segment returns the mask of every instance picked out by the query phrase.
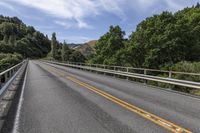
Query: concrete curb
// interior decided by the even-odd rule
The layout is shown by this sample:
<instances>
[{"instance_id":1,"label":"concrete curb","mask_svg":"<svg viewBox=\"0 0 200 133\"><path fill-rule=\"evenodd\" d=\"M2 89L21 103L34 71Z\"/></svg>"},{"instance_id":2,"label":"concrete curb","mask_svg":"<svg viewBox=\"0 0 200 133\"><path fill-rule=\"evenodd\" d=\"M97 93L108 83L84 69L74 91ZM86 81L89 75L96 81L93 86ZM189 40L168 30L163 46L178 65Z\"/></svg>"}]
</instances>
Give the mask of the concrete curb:
<instances>
[{"instance_id":1,"label":"concrete curb","mask_svg":"<svg viewBox=\"0 0 200 133\"><path fill-rule=\"evenodd\" d=\"M22 86L23 81L25 73L27 67L27 63L25 63L22 67L18 74L5 91L3 95L0 99L0 132L1 132L5 122L8 114L13 102L15 99L15 98L17 91L19 91Z\"/></svg>"}]
</instances>

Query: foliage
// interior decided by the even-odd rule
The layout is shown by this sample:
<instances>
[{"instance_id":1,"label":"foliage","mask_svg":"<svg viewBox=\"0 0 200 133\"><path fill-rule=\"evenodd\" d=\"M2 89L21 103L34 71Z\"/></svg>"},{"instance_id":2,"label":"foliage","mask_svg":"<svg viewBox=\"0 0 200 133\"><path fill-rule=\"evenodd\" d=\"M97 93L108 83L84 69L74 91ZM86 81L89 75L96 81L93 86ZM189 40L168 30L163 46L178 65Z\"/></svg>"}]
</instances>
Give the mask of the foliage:
<instances>
[{"instance_id":1,"label":"foliage","mask_svg":"<svg viewBox=\"0 0 200 133\"><path fill-rule=\"evenodd\" d=\"M51 45L51 49L52 48L50 53L48 55L46 59L55 60L61 61L74 62L85 62L86 58L81 54L81 52L74 50L69 48L65 41L63 43L59 43L56 39L56 35L54 32L52 35Z\"/></svg>"},{"instance_id":2,"label":"foliage","mask_svg":"<svg viewBox=\"0 0 200 133\"><path fill-rule=\"evenodd\" d=\"M193 73L200 73L200 62L193 62L195 63L187 62L180 62L176 64L172 67L173 72L174 71L188 72ZM179 79L191 81L200 82L200 76L188 75L180 74L176 74L172 77ZM197 91L193 89L185 87L174 86L173 89L176 90L180 90L184 92L192 93L194 92L196 93Z\"/></svg>"},{"instance_id":3,"label":"foliage","mask_svg":"<svg viewBox=\"0 0 200 133\"><path fill-rule=\"evenodd\" d=\"M0 52L7 53L18 53L25 57L37 58L46 56L47 54L50 50L50 42L47 36L46 36L38 31L35 30L34 27L30 26L26 26L23 22L16 17L8 17L0 16Z\"/></svg>"},{"instance_id":4,"label":"foliage","mask_svg":"<svg viewBox=\"0 0 200 133\"><path fill-rule=\"evenodd\" d=\"M52 35L51 44L51 53L52 57L56 59L57 57L58 59L58 52L57 45L56 34L55 31Z\"/></svg>"},{"instance_id":5,"label":"foliage","mask_svg":"<svg viewBox=\"0 0 200 133\"><path fill-rule=\"evenodd\" d=\"M65 41L64 40L64 44L63 42L61 53L62 61L69 61L70 59L71 50L70 50Z\"/></svg>"},{"instance_id":6,"label":"foliage","mask_svg":"<svg viewBox=\"0 0 200 133\"><path fill-rule=\"evenodd\" d=\"M134 31L126 41L124 38L125 33L124 33L119 26L111 26L109 31L100 38L97 43L95 48L97 53L93 55L89 62L91 63L104 64L121 65L137 67L143 67L159 69L162 68L169 69L175 64L182 61L190 61L194 62L196 61L200 61L200 6L197 5L190 8L186 8L173 14L174 13L168 12L164 12L159 15L155 15L146 19L140 23L137 27L135 33Z\"/></svg>"},{"instance_id":7,"label":"foliage","mask_svg":"<svg viewBox=\"0 0 200 133\"><path fill-rule=\"evenodd\" d=\"M197 13L195 12L200 12L200 8L194 8L189 9L187 8L174 14L168 12L164 12L160 15L156 15L147 19L138 25L136 32L133 33L130 38L130 46L135 47L131 51L133 55L135 54L139 54L138 58L136 58L135 63L139 66L151 68L160 68L164 66L171 66L175 63L182 61L200 61L200 43L199 38L200 34L199 30L200 15L193 15ZM139 53L137 50L134 49L139 49Z\"/></svg>"},{"instance_id":8,"label":"foliage","mask_svg":"<svg viewBox=\"0 0 200 133\"><path fill-rule=\"evenodd\" d=\"M69 60L71 62L85 62L86 58L81 54L81 52L74 50L72 50L70 55L68 56L70 57Z\"/></svg>"},{"instance_id":9,"label":"foliage","mask_svg":"<svg viewBox=\"0 0 200 133\"><path fill-rule=\"evenodd\" d=\"M108 32L101 37L97 42L95 46L96 52L96 53L93 57L90 62L92 63L105 64L115 64L121 65L121 61L120 63L117 59L120 52L118 53L119 50L123 48L124 48L124 42L123 44L125 32L121 30L122 29L118 26L114 26L116 27L111 26L109 32Z\"/></svg>"},{"instance_id":10,"label":"foliage","mask_svg":"<svg viewBox=\"0 0 200 133\"><path fill-rule=\"evenodd\" d=\"M16 53L14 54L8 54L0 53L0 72L1 72L17 64L18 62L19 64L22 60L22 56L21 55Z\"/></svg>"}]
</instances>

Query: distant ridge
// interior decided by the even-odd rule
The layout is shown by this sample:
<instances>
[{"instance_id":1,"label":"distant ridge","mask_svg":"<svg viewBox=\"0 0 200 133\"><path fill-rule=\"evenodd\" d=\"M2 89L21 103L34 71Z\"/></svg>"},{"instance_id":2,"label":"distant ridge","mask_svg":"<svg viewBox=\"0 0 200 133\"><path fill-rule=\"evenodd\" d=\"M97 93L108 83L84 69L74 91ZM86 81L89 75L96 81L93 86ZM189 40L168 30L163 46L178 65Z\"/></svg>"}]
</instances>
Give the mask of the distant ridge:
<instances>
[{"instance_id":1,"label":"distant ridge","mask_svg":"<svg viewBox=\"0 0 200 133\"><path fill-rule=\"evenodd\" d=\"M76 50L81 52L83 55L87 57L90 56L90 55L95 53L95 48L94 47L97 41L98 40L92 40L88 42L83 44L76 44L74 43L68 44L69 47Z\"/></svg>"}]
</instances>

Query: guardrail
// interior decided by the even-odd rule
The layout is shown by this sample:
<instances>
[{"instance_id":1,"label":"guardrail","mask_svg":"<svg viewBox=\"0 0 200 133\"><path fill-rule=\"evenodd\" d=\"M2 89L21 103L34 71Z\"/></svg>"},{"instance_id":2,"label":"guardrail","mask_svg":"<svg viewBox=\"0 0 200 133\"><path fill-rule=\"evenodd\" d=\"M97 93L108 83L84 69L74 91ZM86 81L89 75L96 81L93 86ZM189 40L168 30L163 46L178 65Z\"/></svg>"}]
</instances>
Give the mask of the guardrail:
<instances>
[{"instance_id":1,"label":"guardrail","mask_svg":"<svg viewBox=\"0 0 200 133\"><path fill-rule=\"evenodd\" d=\"M114 66L99 64L91 64L87 63L71 62L60 62L63 63L78 65L87 66L101 68L112 70L117 70L129 72L134 73L136 73L148 75L154 74L151 72L164 73L168 76L166 77L172 78L174 74L190 75L195 76L200 76L200 73L195 73L183 72L175 71L159 70L155 69L141 68L126 67L120 66ZM57 62L59 61L55 61L53 62Z\"/></svg>"},{"instance_id":2,"label":"guardrail","mask_svg":"<svg viewBox=\"0 0 200 133\"><path fill-rule=\"evenodd\" d=\"M0 93L0 128L0 132L7 131L8 123L10 123L6 121L11 118L9 117L10 113L14 113L13 112L11 108L16 106L19 100L19 97L17 96L20 92L20 90L22 87L27 66L28 62L27 60L24 61L10 68L5 71L0 73L1 84ZM5 129L6 127L6 131Z\"/></svg>"},{"instance_id":3,"label":"guardrail","mask_svg":"<svg viewBox=\"0 0 200 133\"><path fill-rule=\"evenodd\" d=\"M20 63L4 71L0 73L0 91L4 85L8 82L19 69L26 61L27 60L23 61Z\"/></svg>"},{"instance_id":4,"label":"guardrail","mask_svg":"<svg viewBox=\"0 0 200 133\"><path fill-rule=\"evenodd\" d=\"M169 84L186 87L198 89L200 89L200 82L196 82L184 80L176 79L172 78L172 74L180 74L191 75L200 76L200 74L196 73L190 73L180 72L170 71L156 70L152 69L134 68L126 67L114 66L90 64L89 65L85 63L64 63L52 61L46 61L45 59L45 62L61 65L70 67L82 69L86 70L93 71L110 74L123 76L129 78L133 78L146 80L158 82ZM168 77L161 77L147 74L148 71L152 71L168 73L169 74ZM144 72L142 73L135 73L129 70L132 70L130 69L138 70L142 70ZM126 72L116 68L126 68ZM112 67L114 69L108 69ZM102 67L97 67L100 66Z\"/></svg>"}]
</instances>

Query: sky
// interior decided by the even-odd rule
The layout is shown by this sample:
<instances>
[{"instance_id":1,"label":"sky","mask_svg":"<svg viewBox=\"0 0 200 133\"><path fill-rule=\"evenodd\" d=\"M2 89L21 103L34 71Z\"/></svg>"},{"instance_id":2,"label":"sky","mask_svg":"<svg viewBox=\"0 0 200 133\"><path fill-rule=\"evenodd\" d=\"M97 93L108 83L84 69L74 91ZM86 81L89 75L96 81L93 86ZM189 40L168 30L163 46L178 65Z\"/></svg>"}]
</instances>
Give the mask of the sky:
<instances>
[{"instance_id":1,"label":"sky","mask_svg":"<svg viewBox=\"0 0 200 133\"><path fill-rule=\"evenodd\" d=\"M136 28L137 24L138 24L147 17L166 11L175 12L184 8L189 7L196 4L199 0L0 0L0 14L11 17L16 16L20 19L26 24L34 27L38 30L47 35L51 38L52 33L56 31L57 38L60 42L66 40L67 43L83 43L88 41L97 39L108 31L110 25L119 25L126 33L127 38Z\"/></svg>"}]
</instances>

